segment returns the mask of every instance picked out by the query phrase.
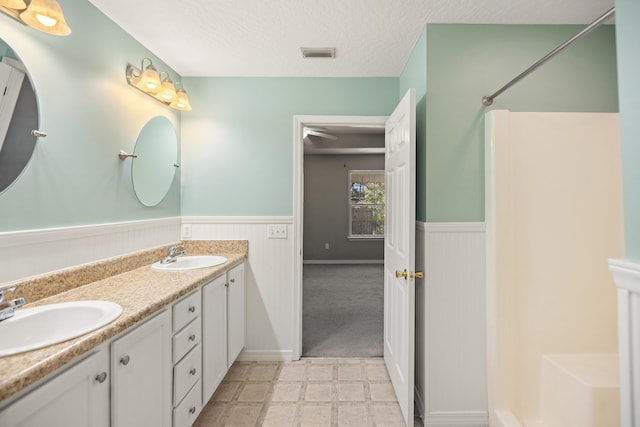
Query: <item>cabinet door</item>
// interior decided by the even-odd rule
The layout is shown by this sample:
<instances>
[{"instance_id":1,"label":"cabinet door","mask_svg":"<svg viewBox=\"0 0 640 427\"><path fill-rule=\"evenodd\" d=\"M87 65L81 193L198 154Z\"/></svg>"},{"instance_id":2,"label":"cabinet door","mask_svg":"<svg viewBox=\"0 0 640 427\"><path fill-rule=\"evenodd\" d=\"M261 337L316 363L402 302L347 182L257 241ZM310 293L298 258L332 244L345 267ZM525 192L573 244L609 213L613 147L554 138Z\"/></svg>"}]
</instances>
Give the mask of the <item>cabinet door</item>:
<instances>
[{"instance_id":1,"label":"cabinet door","mask_svg":"<svg viewBox=\"0 0 640 427\"><path fill-rule=\"evenodd\" d=\"M228 349L227 366L229 369L245 345L245 294L244 271L244 263L228 271L228 292L227 297L228 307L228 326L227 341Z\"/></svg>"},{"instance_id":2,"label":"cabinet door","mask_svg":"<svg viewBox=\"0 0 640 427\"><path fill-rule=\"evenodd\" d=\"M227 371L227 277L224 275L203 286L202 291L202 359L203 366L202 385L202 406L206 404L224 377Z\"/></svg>"},{"instance_id":3,"label":"cabinet door","mask_svg":"<svg viewBox=\"0 0 640 427\"><path fill-rule=\"evenodd\" d=\"M53 427L109 427L109 356L107 351L98 351L60 374L12 404L0 412L0 426L7 427L40 427L44 426Z\"/></svg>"},{"instance_id":4,"label":"cabinet door","mask_svg":"<svg viewBox=\"0 0 640 427\"><path fill-rule=\"evenodd\" d=\"M150 320L137 327L126 335L111 343L112 399L112 427L136 427L141 426L170 427L172 418L172 366L171 337L172 319L170 310L165 310Z\"/></svg>"}]
</instances>

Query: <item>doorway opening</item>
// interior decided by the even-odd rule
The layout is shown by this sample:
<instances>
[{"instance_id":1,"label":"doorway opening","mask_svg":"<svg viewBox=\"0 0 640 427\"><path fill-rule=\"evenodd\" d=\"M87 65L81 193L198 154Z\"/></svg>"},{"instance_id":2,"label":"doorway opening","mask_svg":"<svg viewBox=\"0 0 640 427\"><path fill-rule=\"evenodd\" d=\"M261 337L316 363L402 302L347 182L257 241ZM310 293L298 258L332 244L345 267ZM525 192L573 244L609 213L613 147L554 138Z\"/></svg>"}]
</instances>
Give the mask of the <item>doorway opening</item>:
<instances>
[{"instance_id":1,"label":"doorway opening","mask_svg":"<svg viewBox=\"0 0 640 427\"><path fill-rule=\"evenodd\" d=\"M374 357L383 355L384 213L384 127L387 117L371 116L295 116L294 120L295 142L295 205L296 253L300 256L295 264L294 297L294 359L304 356L317 357Z\"/></svg>"}]
</instances>

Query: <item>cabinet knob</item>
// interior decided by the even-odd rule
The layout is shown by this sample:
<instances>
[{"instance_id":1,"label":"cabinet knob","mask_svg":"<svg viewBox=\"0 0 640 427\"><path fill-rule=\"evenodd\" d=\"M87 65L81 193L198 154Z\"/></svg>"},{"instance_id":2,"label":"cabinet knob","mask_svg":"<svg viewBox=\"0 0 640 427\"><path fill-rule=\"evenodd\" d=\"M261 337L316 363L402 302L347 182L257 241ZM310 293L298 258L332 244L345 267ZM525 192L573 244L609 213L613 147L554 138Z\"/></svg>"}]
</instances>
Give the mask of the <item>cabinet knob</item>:
<instances>
[{"instance_id":1,"label":"cabinet knob","mask_svg":"<svg viewBox=\"0 0 640 427\"><path fill-rule=\"evenodd\" d=\"M195 341L196 337L196 335L195 334L191 334L188 339L190 340L188 341Z\"/></svg>"},{"instance_id":2,"label":"cabinet knob","mask_svg":"<svg viewBox=\"0 0 640 427\"><path fill-rule=\"evenodd\" d=\"M195 414L196 410L196 408L197 407L193 406L189 409L189 411L191 414Z\"/></svg>"},{"instance_id":3,"label":"cabinet knob","mask_svg":"<svg viewBox=\"0 0 640 427\"><path fill-rule=\"evenodd\" d=\"M194 313L196 309L196 307L194 306L190 306L188 310L190 313Z\"/></svg>"},{"instance_id":4,"label":"cabinet knob","mask_svg":"<svg viewBox=\"0 0 640 427\"><path fill-rule=\"evenodd\" d=\"M225 285L224 286L228 288L229 287L229 283L225 283Z\"/></svg>"},{"instance_id":5,"label":"cabinet knob","mask_svg":"<svg viewBox=\"0 0 640 427\"><path fill-rule=\"evenodd\" d=\"M231 279L230 280L231 283L235 283L235 279L233 278Z\"/></svg>"},{"instance_id":6,"label":"cabinet knob","mask_svg":"<svg viewBox=\"0 0 640 427\"><path fill-rule=\"evenodd\" d=\"M122 357L121 356L120 362L121 364L126 366L130 361L130 356L126 355Z\"/></svg>"},{"instance_id":7,"label":"cabinet knob","mask_svg":"<svg viewBox=\"0 0 640 427\"><path fill-rule=\"evenodd\" d=\"M189 372L191 373L189 374L193 376L196 375L196 368L192 368Z\"/></svg>"},{"instance_id":8,"label":"cabinet knob","mask_svg":"<svg viewBox=\"0 0 640 427\"><path fill-rule=\"evenodd\" d=\"M103 373L98 374L95 378L96 381L103 384L107 377L107 373L105 372L101 372Z\"/></svg>"}]
</instances>

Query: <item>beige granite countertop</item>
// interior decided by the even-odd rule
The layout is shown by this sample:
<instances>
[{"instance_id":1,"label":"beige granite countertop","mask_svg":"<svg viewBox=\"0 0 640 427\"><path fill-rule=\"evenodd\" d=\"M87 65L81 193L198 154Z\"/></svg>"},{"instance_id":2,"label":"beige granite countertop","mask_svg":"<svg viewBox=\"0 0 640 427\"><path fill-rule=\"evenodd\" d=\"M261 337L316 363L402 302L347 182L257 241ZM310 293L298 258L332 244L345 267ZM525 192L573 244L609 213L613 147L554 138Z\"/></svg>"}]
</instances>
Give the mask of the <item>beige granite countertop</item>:
<instances>
[{"instance_id":1,"label":"beige granite countertop","mask_svg":"<svg viewBox=\"0 0 640 427\"><path fill-rule=\"evenodd\" d=\"M68 341L28 352L10 356L0 357L0 403L105 342L142 320L154 314L178 299L246 260L248 255L248 241L185 241L189 255L211 254L225 256L229 261L219 266L193 270L174 272L152 270L149 264L162 258L157 254L166 254L170 245L60 271L50 274L15 282L17 289L7 297L26 296L27 307L68 301L91 300L106 300L115 302L123 306L123 312L115 321L95 331ZM129 270L120 272L114 269L114 264L123 271L125 263ZM32 288L49 288L46 292ZM58 291L50 296L50 288Z\"/></svg>"}]
</instances>

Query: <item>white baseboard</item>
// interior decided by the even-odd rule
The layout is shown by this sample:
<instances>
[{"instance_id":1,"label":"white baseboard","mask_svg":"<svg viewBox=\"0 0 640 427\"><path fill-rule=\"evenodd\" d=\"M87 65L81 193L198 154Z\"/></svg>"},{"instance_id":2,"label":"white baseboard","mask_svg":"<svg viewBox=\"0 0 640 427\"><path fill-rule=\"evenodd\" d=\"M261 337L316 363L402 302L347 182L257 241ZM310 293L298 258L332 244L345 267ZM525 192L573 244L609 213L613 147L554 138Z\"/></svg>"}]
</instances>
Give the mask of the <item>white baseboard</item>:
<instances>
[{"instance_id":1,"label":"white baseboard","mask_svg":"<svg viewBox=\"0 0 640 427\"><path fill-rule=\"evenodd\" d=\"M443 413L431 414L423 419L423 423L424 427L485 427L489 426L488 412L468 412L470 413L454 412L449 413L445 412L441 412Z\"/></svg>"},{"instance_id":2,"label":"white baseboard","mask_svg":"<svg viewBox=\"0 0 640 427\"><path fill-rule=\"evenodd\" d=\"M269 351L257 350L243 350L240 354L236 360L242 362L248 362L259 361L257 362L267 361L290 362L292 359L292 350L273 350Z\"/></svg>"},{"instance_id":3,"label":"white baseboard","mask_svg":"<svg viewBox=\"0 0 640 427\"><path fill-rule=\"evenodd\" d=\"M333 265L356 264L384 264L384 260L368 259L364 259L360 260L303 260L303 264L317 265L326 264Z\"/></svg>"}]
</instances>

